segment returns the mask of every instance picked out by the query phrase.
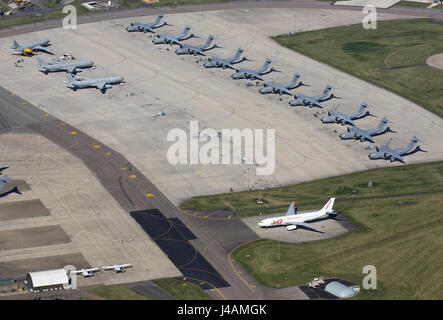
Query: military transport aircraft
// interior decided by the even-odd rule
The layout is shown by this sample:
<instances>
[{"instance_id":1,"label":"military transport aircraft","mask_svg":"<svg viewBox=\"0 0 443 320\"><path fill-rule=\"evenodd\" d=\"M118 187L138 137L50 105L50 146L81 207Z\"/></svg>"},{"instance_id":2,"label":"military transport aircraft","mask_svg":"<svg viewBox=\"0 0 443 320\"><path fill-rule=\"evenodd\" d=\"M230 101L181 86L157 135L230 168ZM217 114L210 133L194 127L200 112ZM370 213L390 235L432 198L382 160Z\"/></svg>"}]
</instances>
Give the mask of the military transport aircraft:
<instances>
[{"instance_id":1,"label":"military transport aircraft","mask_svg":"<svg viewBox=\"0 0 443 320\"><path fill-rule=\"evenodd\" d=\"M207 51L217 47L217 44L215 44L211 47L209 47L214 38L211 34L205 43L201 45L197 46L193 46L188 44L184 44L180 42L176 43L181 47L177 49L176 49L175 53L179 55L186 54L199 55L203 55L204 57L204 51Z\"/></svg>"},{"instance_id":2,"label":"military transport aircraft","mask_svg":"<svg viewBox=\"0 0 443 320\"><path fill-rule=\"evenodd\" d=\"M181 42L179 41L187 40L195 36L191 33L188 37L187 35L189 31L191 28L190 26L186 25L182 32L178 35L174 36L165 34L161 34L161 35L157 34L156 38L152 39L152 43L157 44L178 44Z\"/></svg>"},{"instance_id":3,"label":"military transport aircraft","mask_svg":"<svg viewBox=\"0 0 443 320\"><path fill-rule=\"evenodd\" d=\"M154 22L145 24L138 22L131 22L130 26L126 27L126 31L131 32L137 32L135 31L147 33L145 32L150 32L155 33L154 29L162 27L166 25L169 25L165 21L162 25L158 25L163 17L163 14L159 14Z\"/></svg>"},{"instance_id":4,"label":"military transport aircraft","mask_svg":"<svg viewBox=\"0 0 443 320\"><path fill-rule=\"evenodd\" d=\"M36 51L40 51L48 53L49 54L55 54L48 49L46 47L50 45L48 40L43 40L32 43L20 45L15 39L13 42L13 46L10 48L20 53L21 54L31 54L31 55Z\"/></svg>"},{"instance_id":5,"label":"military transport aircraft","mask_svg":"<svg viewBox=\"0 0 443 320\"><path fill-rule=\"evenodd\" d=\"M318 211L310 212L300 214L296 214L295 201L292 202L285 216L283 216L272 218L268 218L261 221L257 224L261 227L287 226L287 230L290 231L295 229L299 226L312 229L319 231L317 227L311 224L306 223L306 221L310 221L325 216L338 214L333 209L335 198L331 198L327 203L322 209Z\"/></svg>"},{"instance_id":6,"label":"military transport aircraft","mask_svg":"<svg viewBox=\"0 0 443 320\"><path fill-rule=\"evenodd\" d=\"M276 70L272 68L268 69L269 65L272 63L272 59L267 58L261 68L254 70L244 68L236 69L236 72L230 76L234 79L248 79L253 80L255 79L264 81L263 80L260 76L264 75Z\"/></svg>"},{"instance_id":7,"label":"military transport aircraft","mask_svg":"<svg viewBox=\"0 0 443 320\"><path fill-rule=\"evenodd\" d=\"M72 88L75 92L79 88L95 87L99 89L104 93L106 92L106 89L112 88L112 84L124 84L124 78L119 76L108 77L100 78L95 78L95 79L83 77L74 77L68 73L67 75L67 79L65 83L68 87Z\"/></svg>"},{"instance_id":8,"label":"military transport aircraft","mask_svg":"<svg viewBox=\"0 0 443 320\"><path fill-rule=\"evenodd\" d=\"M303 105L312 107L313 106L319 107L322 108L320 102L322 102L334 97L334 94L330 92L334 89L329 85L327 85L321 95L313 96L307 96L303 94L299 93L293 96L296 98L292 100L288 103L292 106Z\"/></svg>"},{"instance_id":9,"label":"military transport aircraft","mask_svg":"<svg viewBox=\"0 0 443 320\"><path fill-rule=\"evenodd\" d=\"M405 155L415 148L414 147L420 140L415 136L413 136L406 148L395 149L391 149L386 146L388 145L383 145L379 147L376 147L376 152L372 152L367 156L371 159L380 159L389 160L392 162L397 160L404 163L404 158L403 160L402 156Z\"/></svg>"},{"instance_id":10,"label":"military transport aircraft","mask_svg":"<svg viewBox=\"0 0 443 320\"><path fill-rule=\"evenodd\" d=\"M5 175L0 177L0 192L3 192L3 188L5 184L11 182L10 177L9 179L8 175Z\"/></svg>"},{"instance_id":11,"label":"military transport aircraft","mask_svg":"<svg viewBox=\"0 0 443 320\"><path fill-rule=\"evenodd\" d=\"M294 89L302 84L303 83L299 82L300 74L296 72L293 77L291 81L288 83L282 84L278 84L270 82L266 82L264 83L264 87L259 90L260 93L264 94L273 93L282 95L283 94L287 94L292 95L291 91L289 90Z\"/></svg>"},{"instance_id":12,"label":"military transport aircraft","mask_svg":"<svg viewBox=\"0 0 443 320\"><path fill-rule=\"evenodd\" d=\"M46 75L47 74L51 71L66 71L72 74L74 74L81 70L83 68L90 68L94 67L94 62L92 61L77 61L75 60L67 62L59 61L55 61L47 63L44 62L44 60L38 57L37 59L39 68L45 70L43 71Z\"/></svg>"},{"instance_id":13,"label":"military transport aircraft","mask_svg":"<svg viewBox=\"0 0 443 320\"><path fill-rule=\"evenodd\" d=\"M206 68L216 67L217 68L224 68L222 69L229 68L234 69L234 64L237 64L248 59L245 57L239 60L240 57L244 50L240 48L238 48L234 56L230 58L224 59L213 56L209 58L208 57L208 62L207 62L202 65Z\"/></svg>"},{"instance_id":14,"label":"military transport aircraft","mask_svg":"<svg viewBox=\"0 0 443 320\"><path fill-rule=\"evenodd\" d=\"M111 270L117 273L121 273L126 272L126 268L130 268L133 266L130 264L122 264L120 265L106 266L102 268L106 271Z\"/></svg>"},{"instance_id":15,"label":"military transport aircraft","mask_svg":"<svg viewBox=\"0 0 443 320\"><path fill-rule=\"evenodd\" d=\"M90 269L82 269L68 272L71 274L76 275L82 274L81 275L86 278L87 277L93 277L96 272L100 272L101 270L98 268L92 268Z\"/></svg>"},{"instance_id":16,"label":"military transport aircraft","mask_svg":"<svg viewBox=\"0 0 443 320\"><path fill-rule=\"evenodd\" d=\"M356 139L356 140L360 139L361 142L367 140L373 143L374 142L371 136L372 136L383 131L384 131L386 124L390 121L385 117L381 120L376 128L367 130L360 129L360 128L354 125L350 128L348 127L346 132L340 134L340 138L344 140L349 139Z\"/></svg>"},{"instance_id":17,"label":"military transport aircraft","mask_svg":"<svg viewBox=\"0 0 443 320\"><path fill-rule=\"evenodd\" d=\"M354 125L354 124L352 120L356 120L360 115L362 115L368 106L364 101L360 106L358 110L354 112L346 114L333 110L328 112L328 116L323 117L321 120L324 123L338 123L343 125L346 124Z\"/></svg>"}]
</instances>

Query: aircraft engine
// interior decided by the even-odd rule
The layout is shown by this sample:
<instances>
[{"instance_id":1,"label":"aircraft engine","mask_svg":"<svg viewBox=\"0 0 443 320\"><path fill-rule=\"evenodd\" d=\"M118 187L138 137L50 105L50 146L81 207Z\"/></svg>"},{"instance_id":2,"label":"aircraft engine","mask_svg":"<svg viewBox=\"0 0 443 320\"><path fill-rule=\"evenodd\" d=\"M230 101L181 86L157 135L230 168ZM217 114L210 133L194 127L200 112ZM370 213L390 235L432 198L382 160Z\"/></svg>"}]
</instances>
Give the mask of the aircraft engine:
<instances>
[{"instance_id":1,"label":"aircraft engine","mask_svg":"<svg viewBox=\"0 0 443 320\"><path fill-rule=\"evenodd\" d=\"M287 228L288 232L289 231L297 229L297 225L288 225Z\"/></svg>"},{"instance_id":2,"label":"aircraft engine","mask_svg":"<svg viewBox=\"0 0 443 320\"><path fill-rule=\"evenodd\" d=\"M112 85L108 84L107 85L106 83L105 88L108 89L112 88Z\"/></svg>"}]
</instances>

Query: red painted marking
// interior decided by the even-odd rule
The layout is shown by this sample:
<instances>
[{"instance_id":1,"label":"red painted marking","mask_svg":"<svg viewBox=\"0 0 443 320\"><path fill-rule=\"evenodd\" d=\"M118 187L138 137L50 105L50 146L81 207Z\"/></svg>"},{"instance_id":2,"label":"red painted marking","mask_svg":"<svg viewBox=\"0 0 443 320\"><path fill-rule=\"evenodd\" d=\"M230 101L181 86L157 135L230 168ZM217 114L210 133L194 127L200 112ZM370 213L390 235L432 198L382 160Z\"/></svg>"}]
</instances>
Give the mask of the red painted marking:
<instances>
[{"instance_id":1,"label":"red painted marking","mask_svg":"<svg viewBox=\"0 0 443 320\"><path fill-rule=\"evenodd\" d=\"M283 220L284 219L280 219L272 221L271 225L273 225L282 224Z\"/></svg>"}]
</instances>

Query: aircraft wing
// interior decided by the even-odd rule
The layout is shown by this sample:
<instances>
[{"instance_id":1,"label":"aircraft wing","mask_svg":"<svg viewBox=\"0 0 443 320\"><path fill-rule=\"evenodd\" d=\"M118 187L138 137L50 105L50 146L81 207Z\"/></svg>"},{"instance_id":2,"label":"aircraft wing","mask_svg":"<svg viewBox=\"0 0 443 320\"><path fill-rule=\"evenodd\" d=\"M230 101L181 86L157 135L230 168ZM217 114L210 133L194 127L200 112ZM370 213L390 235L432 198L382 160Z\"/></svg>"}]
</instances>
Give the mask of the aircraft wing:
<instances>
[{"instance_id":1,"label":"aircraft wing","mask_svg":"<svg viewBox=\"0 0 443 320\"><path fill-rule=\"evenodd\" d=\"M119 265L119 267L124 268L129 268L133 266L130 264L121 264L123 265Z\"/></svg>"},{"instance_id":2,"label":"aircraft wing","mask_svg":"<svg viewBox=\"0 0 443 320\"><path fill-rule=\"evenodd\" d=\"M115 268L115 266L106 266L102 268L105 270L114 270Z\"/></svg>"},{"instance_id":3,"label":"aircraft wing","mask_svg":"<svg viewBox=\"0 0 443 320\"><path fill-rule=\"evenodd\" d=\"M53 55L54 53L52 52L48 49L42 46L35 46L35 47L31 49L33 50L37 50L45 52Z\"/></svg>"},{"instance_id":4,"label":"aircraft wing","mask_svg":"<svg viewBox=\"0 0 443 320\"><path fill-rule=\"evenodd\" d=\"M98 272L101 270L98 268L90 268L92 269L88 269L85 271L90 272Z\"/></svg>"},{"instance_id":5,"label":"aircraft wing","mask_svg":"<svg viewBox=\"0 0 443 320\"><path fill-rule=\"evenodd\" d=\"M260 76L259 74L255 73L249 73L252 79L257 79L263 81L264 81Z\"/></svg>"},{"instance_id":6,"label":"aircraft wing","mask_svg":"<svg viewBox=\"0 0 443 320\"><path fill-rule=\"evenodd\" d=\"M358 135L362 136L373 143L374 143L374 142L371 136L364 131L358 131L357 134L360 134Z\"/></svg>"},{"instance_id":7,"label":"aircraft wing","mask_svg":"<svg viewBox=\"0 0 443 320\"><path fill-rule=\"evenodd\" d=\"M390 150L390 149L388 150L384 150L383 152L387 153L392 156L391 157L404 163L404 160L399 153L394 150Z\"/></svg>"},{"instance_id":8,"label":"aircraft wing","mask_svg":"<svg viewBox=\"0 0 443 320\"><path fill-rule=\"evenodd\" d=\"M69 271L69 273L75 275L82 274L83 270L77 270L73 271Z\"/></svg>"},{"instance_id":9,"label":"aircraft wing","mask_svg":"<svg viewBox=\"0 0 443 320\"><path fill-rule=\"evenodd\" d=\"M318 107L322 108L321 104L314 98L305 97L305 101L306 100L311 104Z\"/></svg>"},{"instance_id":10,"label":"aircraft wing","mask_svg":"<svg viewBox=\"0 0 443 320\"><path fill-rule=\"evenodd\" d=\"M105 87L107 83L108 82L103 81L95 83L95 86L99 89L103 90Z\"/></svg>"},{"instance_id":11,"label":"aircraft wing","mask_svg":"<svg viewBox=\"0 0 443 320\"><path fill-rule=\"evenodd\" d=\"M318 231L320 231L320 229L313 225L305 222L288 222L288 224L292 225L301 226L312 229Z\"/></svg>"},{"instance_id":12,"label":"aircraft wing","mask_svg":"<svg viewBox=\"0 0 443 320\"><path fill-rule=\"evenodd\" d=\"M75 66L70 66L66 68L67 72L71 73L75 72L76 68Z\"/></svg>"}]
</instances>

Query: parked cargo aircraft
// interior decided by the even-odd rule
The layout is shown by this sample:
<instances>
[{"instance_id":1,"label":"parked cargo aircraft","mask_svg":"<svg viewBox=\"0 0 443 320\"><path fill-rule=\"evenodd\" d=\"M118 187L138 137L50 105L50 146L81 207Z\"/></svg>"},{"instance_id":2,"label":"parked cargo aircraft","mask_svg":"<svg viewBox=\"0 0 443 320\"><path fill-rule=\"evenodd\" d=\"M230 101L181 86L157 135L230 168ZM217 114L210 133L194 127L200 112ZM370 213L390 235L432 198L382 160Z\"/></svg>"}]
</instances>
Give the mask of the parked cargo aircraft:
<instances>
[{"instance_id":1,"label":"parked cargo aircraft","mask_svg":"<svg viewBox=\"0 0 443 320\"><path fill-rule=\"evenodd\" d=\"M201 45L197 46L193 46L188 44L184 44L180 42L176 43L181 47L177 49L176 49L175 53L179 55L186 54L199 55L203 55L204 57L204 51L207 51L217 47L216 43L211 47L209 47L212 42L214 38L211 34L205 43Z\"/></svg>"},{"instance_id":2,"label":"parked cargo aircraft","mask_svg":"<svg viewBox=\"0 0 443 320\"><path fill-rule=\"evenodd\" d=\"M130 264L122 264L120 265L116 265L103 267L104 270L106 271L111 270L117 273L121 273L126 272L126 268L130 268L133 266Z\"/></svg>"},{"instance_id":3,"label":"parked cargo aircraft","mask_svg":"<svg viewBox=\"0 0 443 320\"><path fill-rule=\"evenodd\" d=\"M260 93L264 94L273 93L282 95L283 94L287 94L292 95L291 91L289 90L294 89L302 84L303 83L299 82L300 74L296 72L293 77L289 83L282 84L278 84L270 82L266 82L264 83L264 87L259 90Z\"/></svg>"},{"instance_id":4,"label":"parked cargo aircraft","mask_svg":"<svg viewBox=\"0 0 443 320\"><path fill-rule=\"evenodd\" d=\"M385 117L384 116L382 120L381 120L376 128L368 130L364 130L354 125L350 128L348 127L346 132L340 134L340 138L344 140L349 139L360 139L361 142L367 140L373 143L374 142L371 136L381 132L385 129L386 124L390 121Z\"/></svg>"},{"instance_id":5,"label":"parked cargo aircraft","mask_svg":"<svg viewBox=\"0 0 443 320\"><path fill-rule=\"evenodd\" d=\"M414 149L415 145L420 141L416 136L413 136L409 143L405 148L395 149L391 149L389 148L385 145L379 146L381 147L376 147L376 152L374 152L370 153L368 157L371 159L380 159L389 160L392 162L396 160L401 161L399 162L404 162L404 160L401 156L405 155Z\"/></svg>"},{"instance_id":6,"label":"parked cargo aircraft","mask_svg":"<svg viewBox=\"0 0 443 320\"><path fill-rule=\"evenodd\" d=\"M70 271L70 274L77 275L82 275L84 277L93 277L96 272L98 272L102 271L98 268L92 268L90 269L82 269L74 271Z\"/></svg>"},{"instance_id":7,"label":"parked cargo aircraft","mask_svg":"<svg viewBox=\"0 0 443 320\"><path fill-rule=\"evenodd\" d=\"M293 96L297 97L288 103L292 106L302 105L309 106L316 106L322 108L321 104L319 103L334 97L333 93L331 92L333 88L329 85L327 85L324 90L322 94L315 96L307 96L303 94L299 93Z\"/></svg>"},{"instance_id":8,"label":"parked cargo aircraft","mask_svg":"<svg viewBox=\"0 0 443 320\"><path fill-rule=\"evenodd\" d=\"M154 29L162 27L168 24L165 21L162 25L158 25L163 17L163 14L159 14L154 22L145 24L138 22L131 22L130 26L126 27L126 31L131 32L137 32L135 31L147 33L148 32L155 32Z\"/></svg>"},{"instance_id":9,"label":"parked cargo aircraft","mask_svg":"<svg viewBox=\"0 0 443 320\"><path fill-rule=\"evenodd\" d=\"M67 76L67 81L65 82L68 87L71 87L75 92L79 88L95 87L99 89L104 93L106 92L106 89L112 88L112 84L124 84L124 78L119 76L91 79L93 78L79 77L74 77L68 73Z\"/></svg>"},{"instance_id":10,"label":"parked cargo aircraft","mask_svg":"<svg viewBox=\"0 0 443 320\"><path fill-rule=\"evenodd\" d=\"M174 36L165 34L157 35L152 41L152 43L157 44L179 44L180 42L181 41L189 39L195 36L191 33L188 37L187 35L190 29L190 26L185 26L185 27L182 32L178 35Z\"/></svg>"},{"instance_id":11,"label":"parked cargo aircraft","mask_svg":"<svg viewBox=\"0 0 443 320\"><path fill-rule=\"evenodd\" d=\"M248 59L245 57L239 60L240 57L244 50L240 48L238 48L234 56L230 58L224 59L213 56L209 58L208 57L208 62L207 62L202 65L206 68L216 67L219 68L224 68L222 69L229 68L234 69L234 64L237 64Z\"/></svg>"},{"instance_id":12,"label":"parked cargo aircraft","mask_svg":"<svg viewBox=\"0 0 443 320\"><path fill-rule=\"evenodd\" d=\"M346 124L354 125L353 120L357 119L360 115L362 115L368 106L365 102L363 102L357 111L351 113L345 114L338 111L334 110L328 112L328 116L323 117L321 120L324 123L338 123L343 125Z\"/></svg>"},{"instance_id":13,"label":"parked cargo aircraft","mask_svg":"<svg viewBox=\"0 0 443 320\"><path fill-rule=\"evenodd\" d=\"M45 74L47 74L51 71L65 71L69 73L74 74L81 70L83 68L89 68L94 67L94 62L92 61L77 61L75 60L67 62L60 61L56 61L47 63L44 62L44 60L38 57L37 59L39 68L43 69Z\"/></svg>"},{"instance_id":14,"label":"parked cargo aircraft","mask_svg":"<svg viewBox=\"0 0 443 320\"><path fill-rule=\"evenodd\" d=\"M257 224L261 227L287 226L287 230L290 231L295 229L299 226L316 230L320 231L317 227L311 224L305 222L320 218L324 216L333 215L338 214L332 209L336 198L331 198L327 203L321 210L317 211L300 214L296 213L295 205L295 201L292 202L285 216L283 216L272 218L268 218L261 221Z\"/></svg>"},{"instance_id":15,"label":"parked cargo aircraft","mask_svg":"<svg viewBox=\"0 0 443 320\"><path fill-rule=\"evenodd\" d=\"M230 76L234 79L248 79L253 80L255 79L264 81L263 80L260 76L267 74L273 71L275 71L275 69L271 68L268 70L269 65L273 62L268 57L265 61L265 62L261 68L253 70L244 68L236 69L236 72Z\"/></svg>"},{"instance_id":16,"label":"parked cargo aircraft","mask_svg":"<svg viewBox=\"0 0 443 320\"><path fill-rule=\"evenodd\" d=\"M55 54L48 49L46 47L50 45L48 40L43 40L32 43L20 45L15 39L13 42L13 46L10 48L22 54L27 54L31 53L31 54L36 51L40 51L48 53L49 54Z\"/></svg>"}]
</instances>

